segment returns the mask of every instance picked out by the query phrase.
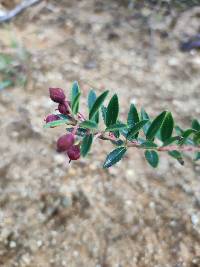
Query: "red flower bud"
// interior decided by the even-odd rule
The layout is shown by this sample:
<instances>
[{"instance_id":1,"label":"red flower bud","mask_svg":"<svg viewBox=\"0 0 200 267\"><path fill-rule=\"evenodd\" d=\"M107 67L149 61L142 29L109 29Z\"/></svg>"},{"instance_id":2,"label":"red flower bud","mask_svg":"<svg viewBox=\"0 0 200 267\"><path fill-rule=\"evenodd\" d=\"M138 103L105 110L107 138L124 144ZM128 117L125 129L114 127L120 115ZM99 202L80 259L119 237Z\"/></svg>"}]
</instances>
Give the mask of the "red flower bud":
<instances>
[{"instance_id":1,"label":"red flower bud","mask_svg":"<svg viewBox=\"0 0 200 267\"><path fill-rule=\"evenodd\" d=\"M51 122L57 120L61 119L60 118L59 116L54 114L52 114L48 115L45 119L46 123Z\"/></svg>"},{"instance_id":2,"label":"red flower bud","mask_svg":"<svg viewBox=\"0 0 200 267\"><path fill-rule=\"evenodd\" d=\"M60 88L49 88L49 91L51 100L57 103L61 103L65 100L65 96L64 91Z\"/></svg>"},{"instance_id":3,"label":"red flower bud","mask_svg":"<svg viewBox=\"0 0 200 267\"><path fill-rule=\"evenodd\" d=\"M80 158L80 147L78 145L74 145L72 146L67 150L67 154L71 162L71 160L76 160Z\"/></svg>"},{"instance_id":4,"label":"red flower bud","mask_svg":"<svg viewBox=\"0 0 200 267\"><path fill-rule=\"evenodd\" d=\"M74 134L70 133L71 134L66 134L61 136L57 141L57 151L59 152L63 152L68 150L74 143L75 139Z\"/></svg>"},{"instance_id":5,"label":"red flower bud","mask_svg":"<svg viewBox=\"0 0 200 267\"><path fill-rule=\"evenodd\" d=\"M70 114L69 108L70 104L70 102L68 101L64 101L64 102L59 104L58 107L59 112L62 114L66 115Z\"/></svg>"}]
</instances>

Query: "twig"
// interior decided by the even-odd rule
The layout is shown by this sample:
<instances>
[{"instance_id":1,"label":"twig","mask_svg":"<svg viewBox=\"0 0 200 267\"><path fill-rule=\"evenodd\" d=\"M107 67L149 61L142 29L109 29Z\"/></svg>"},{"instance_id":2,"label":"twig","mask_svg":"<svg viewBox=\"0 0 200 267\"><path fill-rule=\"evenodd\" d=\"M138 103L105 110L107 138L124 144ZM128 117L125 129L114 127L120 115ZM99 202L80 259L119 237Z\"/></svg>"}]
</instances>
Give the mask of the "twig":
<instances>
[{"instance_id":1,"label":"twig","mask_svg":"<svg viewBox=\"0 0 200 267\"><path fill-rule=\"evenodd\" d=\"M14 17L20 13L25 9L41 1L42 0L25 0L23 1L13 9L7 12L5 12L5 14L1 16L0 17L0 23L9 21L10 20Z\"/></svg>"}]
</instances>

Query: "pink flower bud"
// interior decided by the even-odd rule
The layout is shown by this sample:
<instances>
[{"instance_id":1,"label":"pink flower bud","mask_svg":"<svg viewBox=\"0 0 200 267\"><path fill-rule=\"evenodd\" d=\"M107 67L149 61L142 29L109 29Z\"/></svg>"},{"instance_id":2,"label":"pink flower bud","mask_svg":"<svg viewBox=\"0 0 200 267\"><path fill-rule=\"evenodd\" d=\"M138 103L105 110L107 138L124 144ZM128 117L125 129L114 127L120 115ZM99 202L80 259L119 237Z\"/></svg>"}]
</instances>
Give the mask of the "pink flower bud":
<instances>
[{"instance_id":1,"label":"pink flower bud","mask_svg":"<svg viewBox=\"0 0 200 267\"><path fill-rule=\"evenodd\" d=\"M74 135L71 132L70 134L66 134L61 136L57 141L57 150L58 152L62 152L66 151L71 147L73 146L75 139Z\"/></svg>"},{"instance_id":2,"label":"pink flower bud","mask_svg":"<svg viewBox=\"0 0 200 267\"><path fill-rule=\"evenodd\" d=\"M78 145L74 145L72 146L67 150L67 154L71 162L71 160L76 160L80 158L80 147Z\"/></svg>"},{"instance_id":3,"label":"pink flower bud","mask_svg":"<svg viewBox=\"0 0 200 267\"><path fill-rule=\"evenodd\" d=\"M57 120L61 119L60 118L59 116L54 114L52 114L48 115L45 119L46 123L51 122Z\"/></svg>"},{"instance_id":4,"label":"pink flower bud","mask_svg":"<svg viewBox=\"0 0 200 267\"><path fill-rule=\"evenodd\" d=\"M64 91L60 88L49 88L49 91L51 100L57 103L61 103L65 100L65 96Z\"/></svg>"},{"instance_id":5,"label":"pink flower bud","mask_svg":"<svg viewBox=\"0 0 200 267\"><path fill-rule=\"evenodd\" d=\"M70 102L68 101L64 101L64 102L59 104L58 107L59 112L62 114L66 115L70 114L69 108L70 104Z\"/></svg>"}]
</instances>

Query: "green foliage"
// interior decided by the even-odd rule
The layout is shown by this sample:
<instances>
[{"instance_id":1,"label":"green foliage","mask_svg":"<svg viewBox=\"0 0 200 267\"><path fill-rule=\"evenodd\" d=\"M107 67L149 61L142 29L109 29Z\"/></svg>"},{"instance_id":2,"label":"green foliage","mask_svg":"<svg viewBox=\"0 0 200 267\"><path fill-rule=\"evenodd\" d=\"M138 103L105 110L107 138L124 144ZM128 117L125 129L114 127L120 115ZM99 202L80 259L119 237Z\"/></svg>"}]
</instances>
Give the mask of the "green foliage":
<instances>
[{"instance_id":1,"label":"green foliage","mask_svg":"<svg viewBox=\"0 0 200 267\"><path fill-rule=\"evenodd\" d=\"M105 126L106 124L106 120L107 108L103 105L102 104L101 109L102 116Z\"/></svg>"},{"instance_id":2,"label":"green foliage","mask_svg":"<svg viewBox=\"0 0 200 267\"><path fill-rule=\"evenodd\" d=\"M139 122L138 122L132 127L131 128L129 132L128 131L127 139L130 140L135 138L135 136L140 130L148 121L149 120L143 120Z\"/></svg>"},{"instance_id":3,"label":"green foliage","mask_svg":"<svg viewBox=\"0 0 200 267\"><path fill-rule=\"evenodd\" d=\"M108 168L120 161L126 152L127 151L126 147L120 147L114 150L110 153L108 155L106 158L106 159L103 165L104 168Z\"/></svg>"},{"instance_id":4,"label":"green foliage","mask_svg":"<svg viewBox=\"0 0 200 267\"><path fill-rule=\"evenodd\" d=\"M184 161L182 157L182 155L179 151L175 150L173 151L169 151L168 154L172 157L176 159L177 159L178 162L182 165L184 165Z\"/></svg>"},{"instance_id":5,"label":"green foliage","mask_svg":"<svg viewBox=\"0 0 200 267\"><path fill-rule=\"evenodd\" d=\"M157 152L153 150L146 150L145 153L145 157L148 163L154 168L156 168L158 165L159 161L159 157Z\"/></svg>"},{"instance_id":6,"label":"green foliage","mask_svg":"<svg viewBox=\"0 0 200 267\"><path fill-rule=\"evenodd\" d=\"M87 135L88 131L88 129L82 128L79 127L76 131L76 135L79 137L85 137L83 136ZM69 132L73 132L74 130L74 128L70 127L71 128L67 128L65 129Z\"/></svg>"},{"instance_id":7,"label":"green foliage","mask_svg":"<svg viewBox=\"0 0 200 267\"><path fill-rule=\"evenodd\" d=\"M146 138L149 140L153 140L160 129L161 128L166 115L166 111L164 111L156 117L153 121L149 127L147 132L146 134Z\"/></svg>"},{"instance_id":8,"label":"green foliage","mask_svg":"<svg viewBox=\"0 0 200 267\"><path fill-rule=\"evenodd\" d=\"M72 113L76 115L78 113L79 109L79 102L81 93L80 92L80 88L78 84L79 83L75 81L72 86L71 91L71 101Z\"/></svg>"},{"instance_id":9,"label":"green foliage","mask_svg":"<svg viewBox=\"0 0 200 267\"><path fill-rule=\"evenodd\" d=\"M171 137L166 140L163 142L163 146L166 146L171 144L179 140L179 142L182 138L179 136L173 136L175 137Z\"/></svg>"},{"instance_id":10,"label":"green foliage","mask_svg":"<svg viewBox=\"0 0 200 267\"><path fill-rule=\"evenodd\" d=\"M50 128L60 126L64 124L70 123L69 122L69 120L67 119L60 119L62 120L58 120L46 123L44 126L44 128Z\"/></svg>"},{"instance_id":11,"label":"green foliage","mask_svg":"<svg viewBox=\"0 0 200 267\"><path fill-rule=\"evenodd\" d=\"M145 142L141 143L140 147L147 149L158 147L158 145L151 141L143 141Z\"/></svg>"},{"instance_id":12,"label":"green foliage","mask_svg":"<svg viewBox=\"0 0 200 267\"><path fill-rule=\"evenodd\" d=\"M195 161L200 160L200 152L197 152L195 156L195 160L194 158Z\"/></svg>"},{"instance_id":13,"label":"green foliage","mask_svg":"<svg viewBox=\"0 0 200 267\"><path fill-rule=\"evenodd\" d=\"M113 125L112 125L108 127L107 127L105 131L109 132L113 132L124 129L127 129L127 125L122 123L117 123Z\"/></svg>"},{"instance_id":14,"label":"green foliage","mask_svg":"<svg viewBox=\"0 0 200 267\"><path fill-rule=\"evenodd\" d=\"M161 139L163 142L169 139L170 138L171 138L173 131L174 126L174 122L171 112L167 112L163 121L160 134L161 134Z\"/></svg>"},{"instance_id":15,"label":"green foliage","mask_svg":"<svg viewBox=\"0 0 200 267\"><path fill-rule=\"evenodd\" d=\"M181 135L182 138L181 139L179 142L179 145L183 145L185 142L186 144L186 142L191 135L197 133L197 131L193 129L188 129L184 131Z\"/></svg>"},{"instance_id":16,"label":"green foliage","mask_svg":"<svg viewBox=\"0 0 200 267\"><path fill-rule=\"evenodd\" d=\"M83 138L81 146L81 155L84 157L87 155L91 147L93 139L93 135L92 134L88 134L90 135L87 135Z\"/></svg>"},{"instance_id":17,"label":"green foliage","mask_svg":"<svg viewBox=\"0 0 200 267\"><path fill-rule=\"evenodd\" d=\"M130 107L128 114L127 123L130 127L134 126L135 124L139 122L140 118L139 120L139 116L136 108L134 104L131 104Z\"/></svg>"},{"instance_id":18,"label":"green foliage","mask_svg":"<svg viewBox=\"0 0 200 267\"><path fill-rule=\"evenodd\" d=\"M83 128L85 128L88 129L86 128L91 129L96 129L98 125L93 121L86 120L82 122L81 121L80 126Z\"/></svg>"},{"instance_id":19,"label":"green foliage","mask_svg":"<svg viewBox=\"0 0 200 267\"><path fill-rule=\"evenodd\" d=\"M90 90L87 101L89 113L89 119L85 119L79 108L80 102L81 91L77 82L74 82L71 89L70 98L71 109L67 115L57 114L60 118L60 120L53 121L45 124L44 128L50 128L66 124L68 125L66 130L76 135L76 143L80 148L81 157L84 157L88 154L92 146L98 138L112 144L117 147L107 155L103 168L109 168L121 160L128 149L133 147L144 151L145 157L148 163L154 168L158 167L159 159L159 152L168 152L169 156L170 156L177 160L180 164L184 164L183 155L184 157L184 151L194 153L194 160L197 161L200 159L200 122L196 119L192 119L191 128L185 129L180 128L177 124L176 126L172 115L170 111L164 111L154 118L150 119L148 114L143 107L139 115L135 105L131 104L125 121L119 119L120 108L117 94L114 94L108 101L108 106L103 105L109 91L104 92L97 97L94 90ZM100 111L102 115L104 125L99 123L100 115ZM177 132L175 136L173 136L173 131ZM0 68L4 65L0 63Z\"/></svg>"},{"instance_id":20,"label":"green foliage","mask_svg":"<svg viewBox=\"0 0 200 267\"><path fill-rule=\"evenodd\" d=\"M95 90L91 90L89 93L88 98L88 103L89 113L92 108L95 102L97 97L95 92L93 91ZM99 111L98 111L92 120L94 120L97 124L99 121Z\"/></svg>"},{"instance_id":21,"label":"green foliage","mask_svg":"<svg viewBox=\"0 0 200 267\"><path fill-rule=\"evenodd\" d=\"M106 126L108 127L115 124L117 120L119 112L119 107L118 98L116 94L111 98L111 99L107 107L106 116Z\"/></svg>"},{"instance_id":22,"label":"green foliage","mask_svg":"<svg viewBox=\"0 0 200 267\"><path fill-rule=\"evenodd\" d=\"M197 119L193 119L192 122L192 129L197 130L195 131L200 131L200 124Z\"/></svg>"},{"instance_id":23,"label":"green foliage","mask_svg":"<svg viewBox=\"0 0 200 267\"><path fill-rule=\"evenodd\" d=\"M106 91L102 93L95 101L93 105L90 110L89 114L89 118L90 120L93 119L93 118L97 113L101 107L103 103L109 92L110 91Z\"/></svg>"},{"instance_id":24,"label":"green foliage","mask_svg":"<svg viewBox=\"0 0 200 267\"><path fill-rule=\"evenodd\" d=\"M150 118L146 111L145 112L144 108L141 108L141 120L148 120L148 124L147 122L143 127L143 131L145 135L146 135L149 128L151 124Z\"/></svg>"}]
</instances>

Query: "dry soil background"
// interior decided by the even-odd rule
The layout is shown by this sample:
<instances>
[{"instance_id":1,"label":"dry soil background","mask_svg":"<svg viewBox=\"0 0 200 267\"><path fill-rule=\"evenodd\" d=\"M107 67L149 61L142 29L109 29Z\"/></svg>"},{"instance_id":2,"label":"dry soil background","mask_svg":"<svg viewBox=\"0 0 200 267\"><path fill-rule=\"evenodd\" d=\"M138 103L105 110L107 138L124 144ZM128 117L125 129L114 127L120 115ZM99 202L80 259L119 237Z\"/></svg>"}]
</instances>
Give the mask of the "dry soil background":
<instances>
[{"instance_id":1,"label":"dry soil background","mask_svg":"<svg viewBox=\"0 0 200 267\"><path fill-rule=\"evenodd\" d=\"M48 98L48 86L63 87L67 93L73 80L79 81L83 91L82 105L91 86L100 93L105 87L119 94L121 107L121 116L125 117L130 101L136 103L139 108L143 105L151 115L155 115L165 108L172 110L181 127L188 126L193 116L200 119L200 56L199 52L183 53L179 51L179 41L188 35L198 33L200 8L189 9L183 13L173 13L160 19L156 11L146 8L139 11L128 8L119 1L98 1L92 0L72 1L65 0L43 2L27 10L10 23L0 26L0 46L1 52L13 54L13 48L9 45L13 39L25 47L29 54L26 70L28 81L24 88L17 86L0 91L0 149L1 153L0 168L0 266L11 267L17 266L24 267L176 267L200 267L200 165L192 163L189 156L184 167L180 166L166 155L162 155L159 169L153 170L146 164L142 153L131 150L125 160L107 171L100 167L110 147L101 142L96 144L89 158L74 163L69 166L65 157L55 152L55 139L65 130L61 128L48 130L43 129L43 118L55 108Z\"/></svg>"}]
</instances>

